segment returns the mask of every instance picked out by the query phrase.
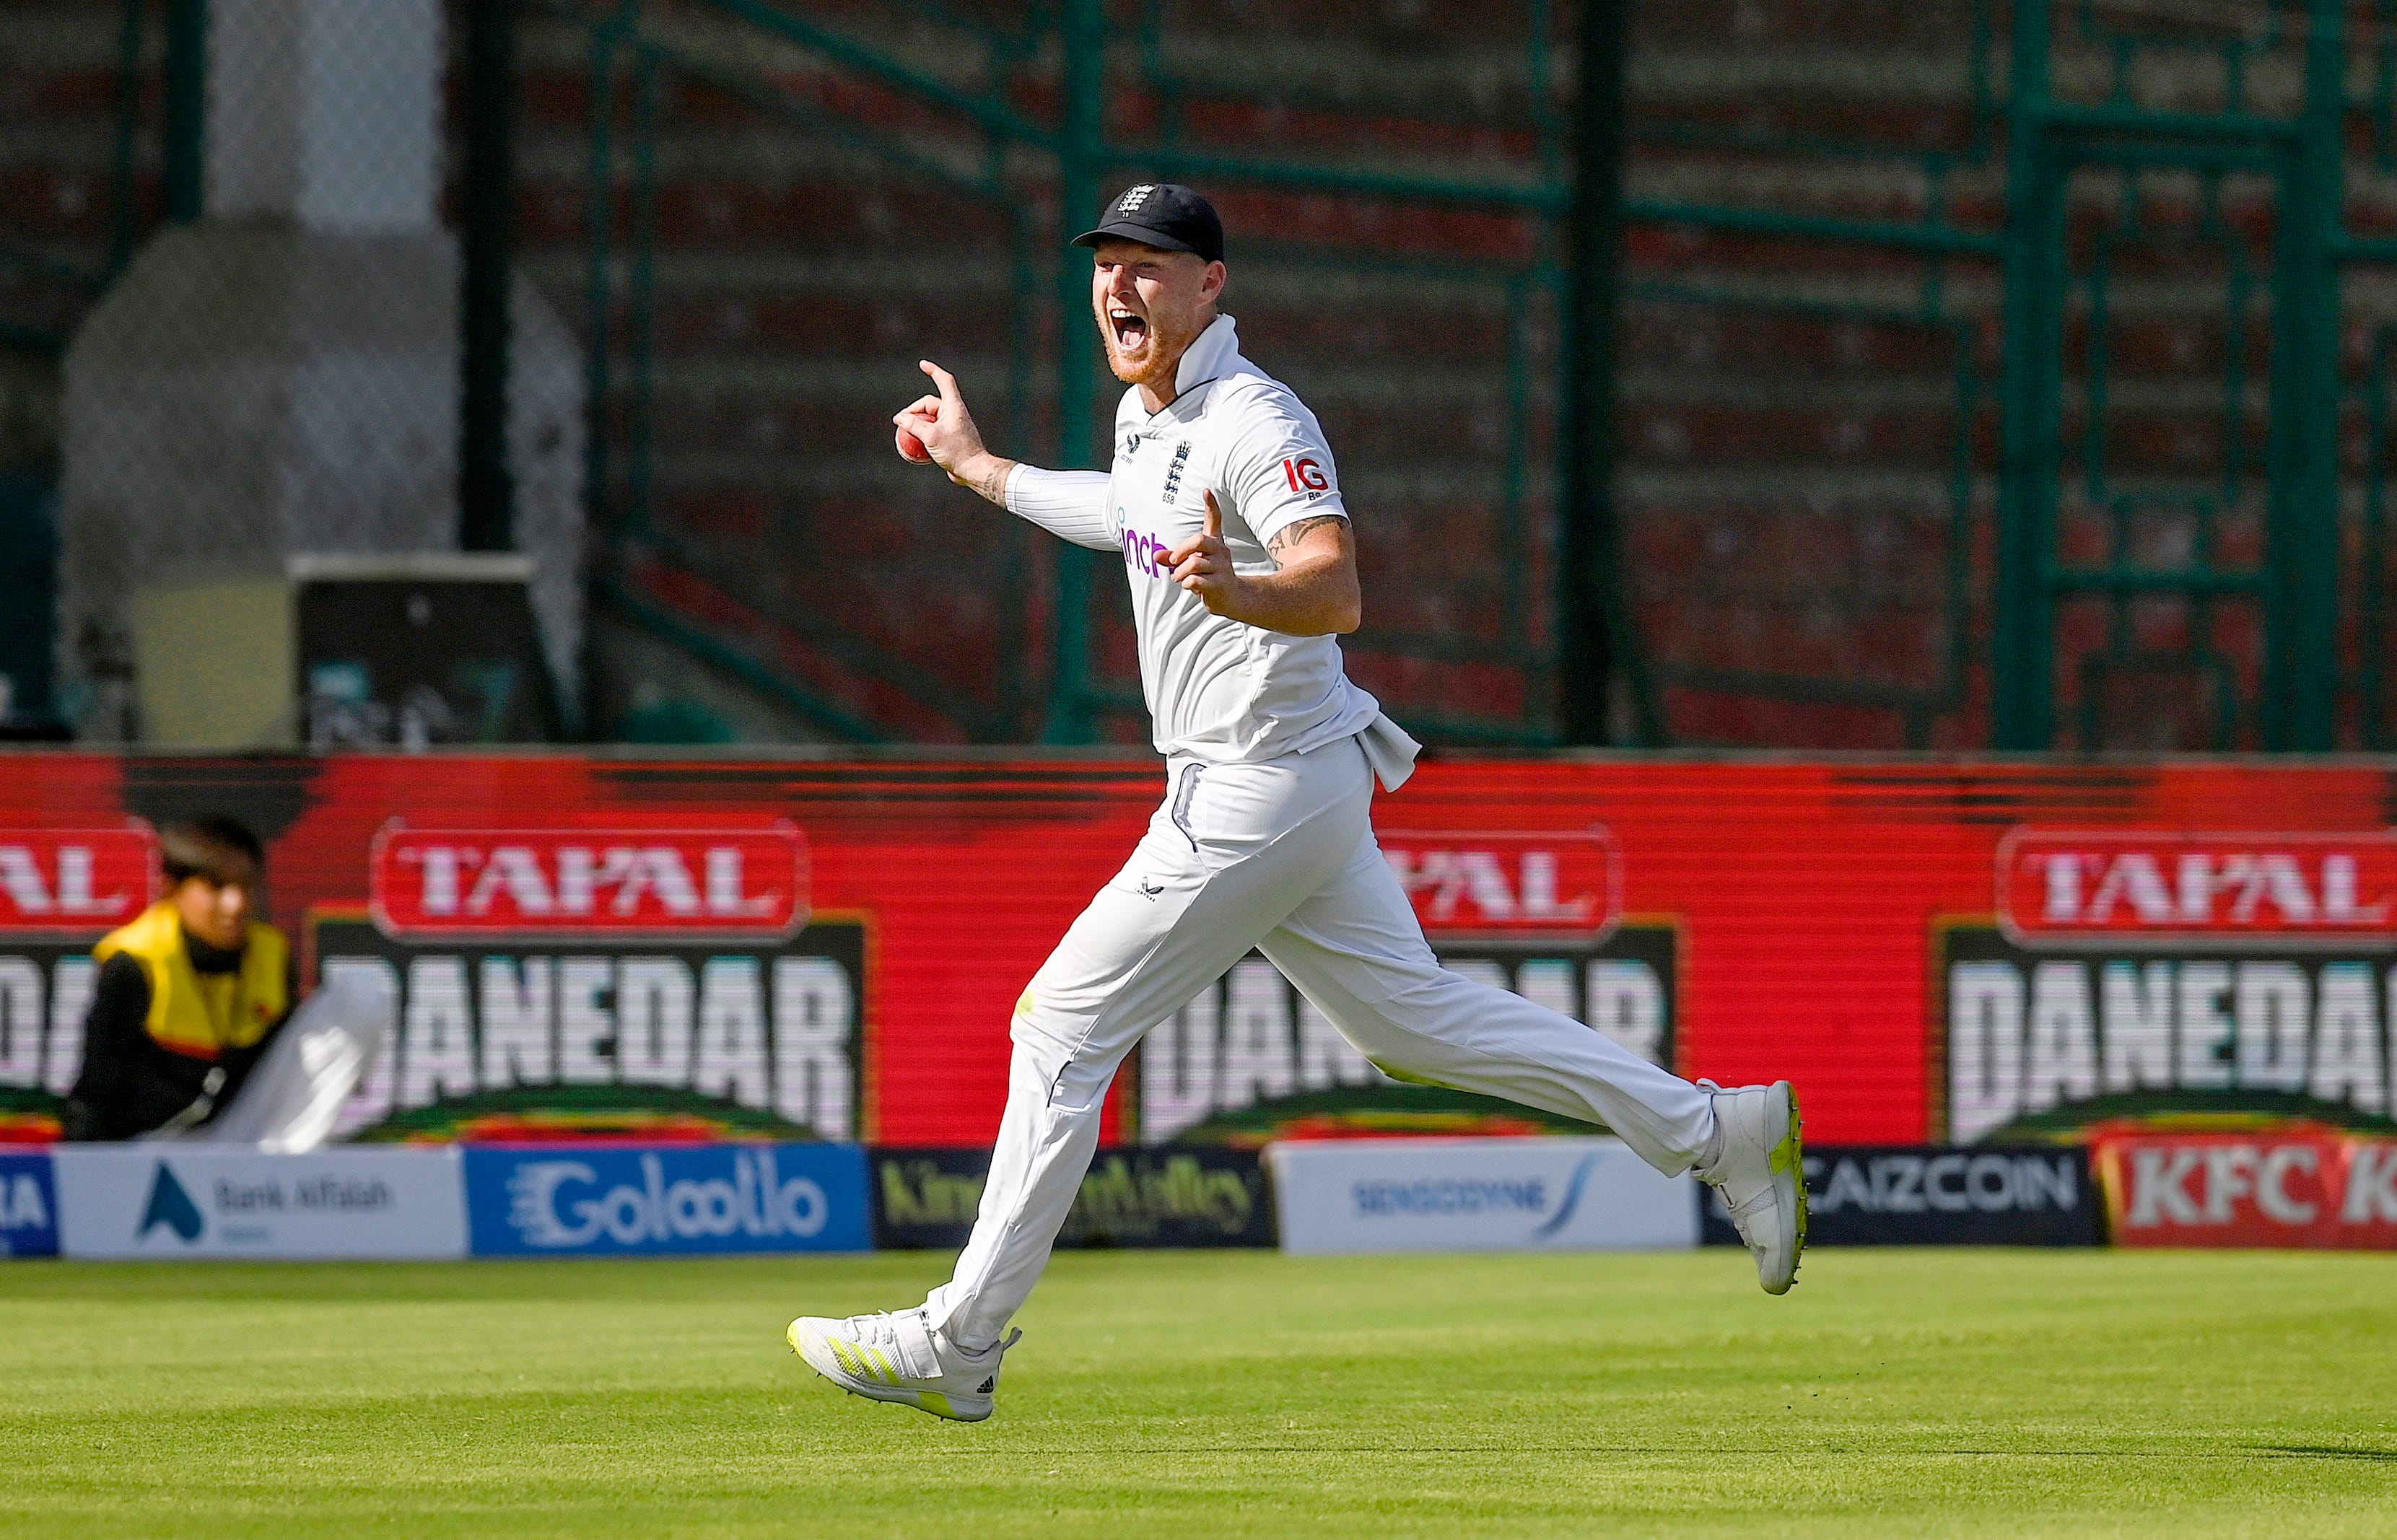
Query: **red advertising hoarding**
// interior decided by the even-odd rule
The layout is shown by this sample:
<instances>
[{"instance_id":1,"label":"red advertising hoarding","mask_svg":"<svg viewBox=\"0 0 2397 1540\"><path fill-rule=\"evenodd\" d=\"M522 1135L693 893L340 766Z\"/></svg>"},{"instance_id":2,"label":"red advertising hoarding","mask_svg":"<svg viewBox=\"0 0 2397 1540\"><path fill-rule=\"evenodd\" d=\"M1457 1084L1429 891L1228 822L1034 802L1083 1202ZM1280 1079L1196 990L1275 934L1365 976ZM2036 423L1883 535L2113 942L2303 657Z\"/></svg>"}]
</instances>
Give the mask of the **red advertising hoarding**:
<instances>
[{"instance_id":1,"label":"red advertising hoarding","mask_svg":"<svg viewBox=\"0 0 2397 1540\"><path fill-rule=\"evenodd\" d=\"M574 934L787 934L803 921L807 909L805 843L786 821L767 828L417 829L395 818L378 833L369 855L369 909L379 928L394 936Z\"/></svg>"},{"instance_id":2,"label":"red advertising hoarding","mask_svg":"<svg viewBox=\"0 0 2397 1540\"><path fill-rule=\"evenodd\" d=\"M154 824L181 814L232 812L270 842L269 911L301 948L304 983L341 968L380 970L400 1003L390 1051L343 1120L364 1137L445 1137L477 1132L816 1134L929 1146L986 1143L999 1115L1011 1010L1038 961L1136 842L1163 783L1150 758L667 760L542 755L165 757L12 752L0 757L0 1123L39 1138L77 1065L93 940L117 919ZM2020 1143L2161 1114L2208 1113L2389 1131L2397 777L2387 765L1432 758L1375 812L1393 867L1450 965L1566 1011L1685 1074L1737 1082L1788 1075L1804 1094L1810 1138L1836 1144ZM1535 1114L1382 1079L1254 955L1150 1038L1118 1083L1111 1137L1254 1143L1279 1128L1520 1130L1557 1126Z\"/></svg>"},{"instance_id":3,"label":"red advertising hoarding","mask_svg":"<svg viewBox=\"0 0 2397 1540\"><path fill-rule=\"evenodd\" d=\"M0 932L60 931L74 933L124 924L141 912L156 882L157 847L152 831L135 821L111 828L0 828Z\"/></svg>"},{"instance_id":4,"label":"red advertising hoarding","mask_svg":"<svg viewBox=\"0 0 2397 1540\"><path fill-rule=\"evenodd\" d=\"M2324 1129L2273 1133L2104 1134L2094 1140L2092 1156L2107 1201L2113 1242L2122 1246L2397 1249L2397 1139L2346 1136Z\"/></svg>"}]
</instances>

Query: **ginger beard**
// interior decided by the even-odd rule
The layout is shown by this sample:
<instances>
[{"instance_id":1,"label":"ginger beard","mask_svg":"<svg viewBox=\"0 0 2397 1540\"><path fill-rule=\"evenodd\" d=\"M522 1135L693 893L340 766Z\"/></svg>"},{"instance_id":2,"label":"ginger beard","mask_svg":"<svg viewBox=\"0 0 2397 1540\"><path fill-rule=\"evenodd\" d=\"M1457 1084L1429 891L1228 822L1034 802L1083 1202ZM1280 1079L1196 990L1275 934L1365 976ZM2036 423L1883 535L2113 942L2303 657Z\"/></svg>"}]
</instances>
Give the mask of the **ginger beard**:
<instances>
[{"instance_id":1,"label":"ginger beard","mask_svg":"<svg viewBox=\"0 0 2397 1540\"><path fill-rule=\"evenodd\" d=\"M1222 267L1185 252L1167 252L1128 242L1106 242L1098 248L1093 281L1093 310L1111 371L1123 383L1145 387L1170 400L1182 352L1214 320L1214 301L1223 288Z\"/></svg>"}]
</instances>

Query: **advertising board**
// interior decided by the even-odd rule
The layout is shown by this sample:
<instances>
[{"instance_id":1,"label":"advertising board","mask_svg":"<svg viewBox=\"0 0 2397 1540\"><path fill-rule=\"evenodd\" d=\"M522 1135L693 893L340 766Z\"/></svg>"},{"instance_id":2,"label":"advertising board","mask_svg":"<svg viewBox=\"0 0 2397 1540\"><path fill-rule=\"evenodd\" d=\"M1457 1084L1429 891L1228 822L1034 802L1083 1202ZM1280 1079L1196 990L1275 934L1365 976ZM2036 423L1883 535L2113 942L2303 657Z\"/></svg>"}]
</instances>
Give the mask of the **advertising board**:
<instances>
[{"instance_id":1,"label":"advertising board","mask_svg":"<svg viewBox=\"0 0 2397 1540\"><path fill-rule=\"evenodd\" d=\"M2037 1137L2148 1117L2299 1118L2345 1125L2389 1127L2392 945L2397 943L2397 839L2385 831L2235 833L2069 831L2027 826L2011 832L1995 851L1998 908L1992 920L1941 923L1935 944L1940 976L1933 1126L1959 1144Z\"/></svg>"},{"instance_id":2,"label":"advertising board","mask_svg":"<svg viewBox=\"0 0 2397 1540\"><path fill-rule=\"evenodd\" d=\"M2318 1130L2272 1133L2109 1134L2096 1141L2092 1157L2106 1196L2114 1244L2135 1247L2232 1247L2397 1249L2397 1139L2353 1137Z\"/></svg>"},{"instance_id":3,"label":"advertising board","mask_svg":"<svg viewBox=\"0 0 2397 1540\"><path fill-rule=\"evenodd\" d=\"M0 1152L0 1257L54 1256L59 1251L58 1207L52 1163L47 1152Z\"/></svg>"},{"instance_id":4,"label":"advertising board","mask_svg":"<svg viewBox=\"0 0 2397 1540\"><path fill-rule=\"evenodd\" d=\"M298 944L304 987L342 968L382 972L397 1003L388 1050L342 1117L353 1138L836 1139L913 1147L987 1146L1004 1102L1011 1011L1035 969L1136 843L1164 783L1154 759L669 759L455 754L187 758L43 753L1 756L0 950L0 1141L47 1138L78 1062L92 941L139 898L149 824L201 811L238 815L268 838L272 917ZM1453 966L1568 1011L1679 1073L1733 1083L1793 1078L1820 1143L2036 1145L2128 1118L2292 1118L2391 1134L2390 996L2397 953L2397 845L2387 818L2393 764L1515 759L1439 754L1373 810L1385 853L1438 953ZM1381 1077L1253 953L1172 1017L1126 1062L1103 1127L1109 1144L1246 1146L1293 1134L1594 1132L1541 1112Z\"/></svg>"},{"instance_id":5,"label":"advertising board","mask_svg":"<svg viewBox=\"0 0 2397 1540\"><path fill-rule=\"evenodd\" d=\"M1255 1151L1217 1145L1103 1150L1086 1174L1058 1239L1060 1247L1269 1247L1277 1243L1271 1193ZM990 1161L988 1149L877 1147L870 1152L877 1248L953 1250L963 1246L979 1206Z\"/></svg>"},{"instance_id":6,"label":"advertising board","mask_svg":"<svg viewBox=\"0 0 2397 1540\"><path fill-rule=\"evenodd\" d=\"M1273 1176L1281 1249L1297 1253L1681 1249L1696 1245L1699 1232L1693 1178L1663 1176L1614 1138L1497 1138L1290 1141L1268 1145L1265 1158Z\"/></svg>"},{"instance_id":7,"label":"advertising board","mask_svg":"<svg viewBox=\"0 0 2397 1540\"><path fill-rule=\"evenodd\" d=\"M464 1256L466 1232L459 1153L455 1147L329 1148L302 1156L150 1141L127 1145L59 1146L53 1153L61 1250L67 1256L89 1258L428 1259Z\"/></svg>"},{"instance_id":8,"label":"advertising board","mask_svg":"<svg viewBox=\"0 0 2397 1540\"><path fill-rule=\"evenodd\" d=\"M366 911L312 905L305 949L323 977L351 970L375 972L395 1008L387 1050L341 1112L338 1132L364 1138L749 1137L850 1139L857 1132L866 940L858 916L810 917L806 841L788 822L696 821L666 828L631 822L565 829L420 827L394 818L379 829L368 850Z\"/></svg>"},{"instance_id":9,"label":"advertising board","mask_svg":"<svg viewBox=\"0 0 2397 1540\"><path fill-rule=\"evenodd\" d=\"M627 1255L863 1251L872 1246L863 1151L856 1145L825 1144L707 1144L633 1145L584 1143L556 1145L471 1145L463 1153L472 1254L482 1256Z\"/></svg>"},{"instance_id":10,"label":"advertising board","mask_svg":"<svg viewBox=\"0 0 2397 1540\"><path fill-rule=\"evenodd\" d=\"M156 879L156 837L145 824L118 815L112 825L97 816L50 826L0 827L0 1142L46 1141L59 1133L58 1106L81 1070L84 1019L97 976L88 950L105 932L134 918L149 901Z\"/></svg>"},{"instance_id":11,"label":"advertising board","mask_svg":"<svg viewBox=\"0 0 2397 1540\"><path fill-rule=\"evenodd\" d=\"M1809 1146L1803 1164L1809 1197L1809 1245L1941 1245L2070 1246L2102 1243L2102 1201L2091 1180L2087 1154L2078 1147L2042 1146L1962 1149L1935 1146ZM1718 1191L1701 1188L1701 1214L1707 1244L1741 1244Z\"/></svg>"}]
</instances>

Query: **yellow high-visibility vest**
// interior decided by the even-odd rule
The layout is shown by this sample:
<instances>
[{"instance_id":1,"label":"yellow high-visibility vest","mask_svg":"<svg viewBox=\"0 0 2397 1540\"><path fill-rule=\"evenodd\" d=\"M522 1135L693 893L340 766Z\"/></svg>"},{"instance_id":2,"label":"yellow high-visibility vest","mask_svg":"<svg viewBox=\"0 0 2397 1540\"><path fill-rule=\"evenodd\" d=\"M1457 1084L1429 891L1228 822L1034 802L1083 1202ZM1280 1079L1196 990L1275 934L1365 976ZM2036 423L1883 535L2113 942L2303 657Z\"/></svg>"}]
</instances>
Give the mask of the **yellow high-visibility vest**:
<instances>
[{"instance_id":1,"label":"yellow high-visibility vest","mask_svg":"<svg viewBox=\"0 0 2397 1540\"><path fill-rule=\"evenodd\" d=\"M254 921L249 925L240 968L230 974L202 974L193 966L179 915L171 903L163 901L152 905L133 921L106 936L92 950L98 964L120 953L134 958L141 967L151 988L145 1029L163 1048L192 1057L213 1061L228 1050L254 1046L288 1008L288 949L285 937L272 926Z\"/></svg>"}]
</instances>

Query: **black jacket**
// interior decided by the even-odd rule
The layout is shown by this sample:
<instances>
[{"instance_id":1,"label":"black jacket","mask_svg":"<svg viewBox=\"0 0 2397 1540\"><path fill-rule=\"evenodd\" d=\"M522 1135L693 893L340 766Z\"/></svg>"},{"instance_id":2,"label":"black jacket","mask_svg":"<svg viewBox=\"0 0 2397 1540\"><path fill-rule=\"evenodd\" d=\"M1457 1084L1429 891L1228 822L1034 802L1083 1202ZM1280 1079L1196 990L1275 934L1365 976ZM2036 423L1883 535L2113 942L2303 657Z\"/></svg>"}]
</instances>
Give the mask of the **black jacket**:
<instances>
[{"instance_id":1,"label":"black jacket","mask_svg":"<svg viewBox=\"0 0 2397 1540\"><path fill-rule=\"evenodd\" d=\"M145 1024L152 998L147 976L137 958L120 952L101 965L86 1024L82 1069L62 1111L62 1137L73 1142L126 1140L158 1129L191 1110L200 1121L228 1105L280 1030L280 1022L252 1046L228 1051L212 1062L167 1050L151 1037ZM219 948L187 936L184 942L196 972L223 973L239 970L242 952ZM211 1074L223 1072L211 1089Z\"/></svg>"}]
</instances>

